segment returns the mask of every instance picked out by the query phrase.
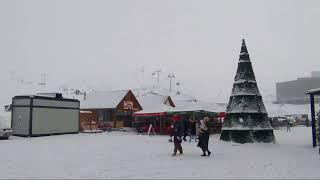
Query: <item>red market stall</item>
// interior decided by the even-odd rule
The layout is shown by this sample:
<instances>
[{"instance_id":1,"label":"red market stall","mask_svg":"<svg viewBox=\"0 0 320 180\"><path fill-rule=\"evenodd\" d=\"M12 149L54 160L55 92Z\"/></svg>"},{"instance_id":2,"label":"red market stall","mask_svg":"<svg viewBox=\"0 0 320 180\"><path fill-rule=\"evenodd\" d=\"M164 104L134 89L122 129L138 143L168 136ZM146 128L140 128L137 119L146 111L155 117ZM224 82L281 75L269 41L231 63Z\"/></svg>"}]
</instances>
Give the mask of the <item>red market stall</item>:
<instances>
[{"instance_id":1,"label":"red market stall","mask_svg":"<svg viewBox=\"0 0 320 180\"><path fill-rule=\"evenodd\" d=\"M135 120L134 123L136 128L142 133L142 132L147 133L149 129L150 125L152 125L154 132L158 134L170 134L171 131L170 130L171 125L170 118L169 119L166 112L160 112L140 113L138 112L133 114Z\"/></svg>"}]
</instances>

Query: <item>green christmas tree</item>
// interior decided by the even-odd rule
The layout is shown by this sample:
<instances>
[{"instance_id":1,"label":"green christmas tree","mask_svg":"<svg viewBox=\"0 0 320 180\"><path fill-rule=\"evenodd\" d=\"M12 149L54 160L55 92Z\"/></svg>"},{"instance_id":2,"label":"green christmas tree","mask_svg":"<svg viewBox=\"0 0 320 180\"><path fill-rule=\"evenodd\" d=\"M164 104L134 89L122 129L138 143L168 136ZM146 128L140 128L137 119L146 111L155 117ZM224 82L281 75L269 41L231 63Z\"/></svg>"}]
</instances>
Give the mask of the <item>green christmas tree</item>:
<instances>
[{"instance_id":1,"label":"green christmas tree","mask_svg":"<svg viewBox=\"0 0 320 180\"><path fill-rule=\"evenodd\" d=\"M227 108L222 128L222 131L220 139L224 141L232 141L238 143L244 143L263 142L268 143L274 141L274 136L272 127L268 119L268 115L256 82L255 77L247 48L243 38L237 72L235 77L232 91Z\"/></svg>"}]
</instances>

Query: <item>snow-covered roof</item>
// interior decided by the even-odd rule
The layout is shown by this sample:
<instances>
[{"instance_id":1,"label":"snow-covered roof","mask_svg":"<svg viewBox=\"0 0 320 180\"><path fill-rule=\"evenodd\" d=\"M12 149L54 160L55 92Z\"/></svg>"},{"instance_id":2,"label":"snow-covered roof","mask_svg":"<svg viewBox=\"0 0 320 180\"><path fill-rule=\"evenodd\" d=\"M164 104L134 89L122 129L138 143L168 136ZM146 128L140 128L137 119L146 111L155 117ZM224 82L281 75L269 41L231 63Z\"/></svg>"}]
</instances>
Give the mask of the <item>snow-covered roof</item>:
<instances>
[{"instance_id":1,"label":"snow-covered roof","mask_svg":"<svg viewBox=\"0 0 320 180\"><path fill-rule=\"evenodd\" d=\"M81 110L80 113L87 114L91 114L93 112L91 111L87 111Z\"/></svg>"},{"instance_id":2,"label":"snow-covered roof","mask_svg":"<svg viewBox=\"0 0 320 180\"><path fill-rule=\"evenodd\" d=\"M165 102L168 98L168 96L154 95L147 95L143 96L140 96L137 98L140 104L143 108L145 108L153 106L157 106L159 104L164 104Z\"/></svg>"},{"instance_id":3,"label":"snow-covered roof","mask_svg":"<svg viewBox=\"0 0 320 180\"><path fill-rule=\"evenodd\" d=\"M143 96L139 96L137 99L141 106L144 109L135 113L136 114L155 113L167 112L173 109L174 108L167 104L165 104L169 97L170 96L154 95L145 95Z\"/></svg>"},{"instance_id":4,"label":"snow-covered roof","mask_svg":"<svg viewBox=\"0 0 320 180\"><path fill-rule=\"evenodd\" d=\"M175 101L176 108L170 112L179 112L196 111L200 111L217 112L223 112L225 111L225 107L223 106L221 106L215 103L208 103L200 101L195 102L193 101Z\"/></svg>"},{"instance_id":5,"label":"snow-covered roof","mask_svg":"<svg viewBox=\"0 0 320 180\"><path fill-rule=\"evenodd\" d=\"M112 109L116 108L121 101L126 95L129 91L130 90L117 90L119 91L114 91L106 92L99 94L88 94L86 98L86 100L82 100L80 104L81 109L98 109L103 108L108 109Z\"/></svg>"},{"instance_id":6,"label":"snow-covered roof","mask_svg":"<svg viewBox=\"0 0 320 180\"><path fill-rule=\"evenodd\" d=\"M145 95L155 95L170 96L173 101L174 102L180 100L192 101L196 101L197 99L194 97L190 95L182 93L177 93L177 92L172 90L171 92L167 89L157 89L153 88L153 89L142 88L140 89L133 89L132 91L137 97Z\"/></svg>"},{"instance_id":7,"label":"snow-covered roof","mask_svg":"<svg viewBox=\"0 0 320 180\"><path fill-rule=\"evenodd\" d=\"M164 105L160 105L157 107L149 107L142 110L134 113L134 114L138 115L136 114L145 114L160 113L164 113L170 111L172 111L174 108L170 106L163 104Z\"/></svg>"},{"instance_id":8,"label":"snow-covered roof","mask_svg":"<svg viewBox=\"0 0 320 180\"><path fill-rule=\"evenodd\" d=\"M307 94L320 94L320 88L315 88L317 89L312 89L307 92Z\"/></svg>"}]
</instances>

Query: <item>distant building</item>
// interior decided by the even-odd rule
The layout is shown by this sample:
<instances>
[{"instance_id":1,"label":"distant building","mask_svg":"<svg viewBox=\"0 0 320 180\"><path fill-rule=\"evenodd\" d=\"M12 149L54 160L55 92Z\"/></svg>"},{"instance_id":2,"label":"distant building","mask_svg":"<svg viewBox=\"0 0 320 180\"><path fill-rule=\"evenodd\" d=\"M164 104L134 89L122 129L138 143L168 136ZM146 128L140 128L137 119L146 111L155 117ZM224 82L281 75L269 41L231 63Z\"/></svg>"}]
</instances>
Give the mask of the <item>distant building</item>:
<instances>
[{"instance_id":1,"label":"distant building","mask_svg":"<svg viewBox=\"0 0 320 180\"><path fill-rule=\"evenodd\" d=\"M320 71L312 71L311 73L311 77L318 78L320 78Z\"/></svg>"},{"instance_id":2,"label":"distant building","mask_svg":"<svg viewBox=\"0 0 320 180\"><path fill-rule=\"evenodd\" d=\"M308 90L318 88L320 87L320 71L314 71L311 73L311 77L307 77L299 78L296 80L289 81L276 83L276 89L277 101L274 103L295 104L305 104L309 103L309 96L305 95Z\"/></svg>"}]
</instances>

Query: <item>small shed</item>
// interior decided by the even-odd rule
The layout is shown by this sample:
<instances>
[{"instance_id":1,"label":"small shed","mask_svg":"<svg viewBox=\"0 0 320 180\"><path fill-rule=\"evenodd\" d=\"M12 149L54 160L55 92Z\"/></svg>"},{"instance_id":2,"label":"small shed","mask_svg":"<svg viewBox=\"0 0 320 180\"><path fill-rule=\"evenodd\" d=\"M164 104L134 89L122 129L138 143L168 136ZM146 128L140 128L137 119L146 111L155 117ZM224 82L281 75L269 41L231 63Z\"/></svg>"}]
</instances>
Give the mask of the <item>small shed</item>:
<instances>
[{"instance_id":1,"label":"small shed","mask_svg":"<svg viewBox=\"0 0 320 180\"><path fill-rule=\"evenodd\" d=\"M21 96L17 96L13 97L12 102L12 119L11 124L13 131L13 135L30 137L31 136L54 135L58 134L75 133L79 133L79 112L80 104L79 100L73 99L67 99L62 97L62 94L56 93L51 93L47 94L42 94Z\"/></svg>"}]
</instances>

